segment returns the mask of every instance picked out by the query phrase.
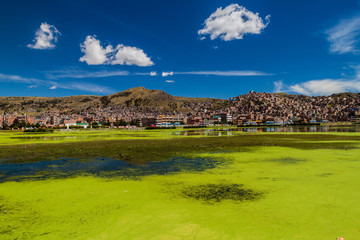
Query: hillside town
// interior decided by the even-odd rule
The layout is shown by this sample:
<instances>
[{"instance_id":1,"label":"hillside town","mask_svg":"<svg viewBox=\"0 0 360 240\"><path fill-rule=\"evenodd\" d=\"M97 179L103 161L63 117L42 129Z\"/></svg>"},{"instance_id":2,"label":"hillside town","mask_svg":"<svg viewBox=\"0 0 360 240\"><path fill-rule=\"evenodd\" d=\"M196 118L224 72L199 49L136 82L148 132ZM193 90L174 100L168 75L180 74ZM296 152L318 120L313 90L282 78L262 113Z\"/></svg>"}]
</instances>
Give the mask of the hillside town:
<instances>
[{"instance_id":1,"label":"hillside town","mask_svg":"<svg viewBox=\"0 0 360 240\"><path fill-rule=\"evenodd\" d=\"M48 128L68 128L77 127L81 128L94 127L110 127L117 128L129 126L148 127L191 126L209 126L219 124L248 125L278 125L301 124L312 124L342 122L360 122L360 95L352 93L337 94L330 96L310 97L298 95L263 93L259 93L252 91L250 93L231 98L227 100L224 108L216 109L210 102L195 104L191 107L191 111L185 112L160 110L156 108L141 108L134 106L127 106L109 105L105 107L100 107L76 113L69 113L57 109L38 114L25 114L20 112L6 112L0 109L0 128L5 129L36 127L42 126Z\"/></svg>"}]
</instances>

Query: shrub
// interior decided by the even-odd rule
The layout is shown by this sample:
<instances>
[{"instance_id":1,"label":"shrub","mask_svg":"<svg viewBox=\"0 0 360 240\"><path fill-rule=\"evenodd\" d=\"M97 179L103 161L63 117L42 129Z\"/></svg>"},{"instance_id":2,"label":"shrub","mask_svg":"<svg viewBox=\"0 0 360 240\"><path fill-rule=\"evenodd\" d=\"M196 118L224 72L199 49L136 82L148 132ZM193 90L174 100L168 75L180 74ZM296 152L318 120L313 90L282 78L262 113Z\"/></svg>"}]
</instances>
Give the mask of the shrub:
<instances>
[{"instance_id":1,"label":"shrub","mask_svg":"<svg viewBox=\"0 0 360 240\"><path fill-rule=\"evenodd\" d=\"M54 131L54 129L38 128L34 128L36 129L28 129L23 132L39 133L45 133L43 132L49 133L53 133Z\"/></svg>"},{"instance_id":2,"label":"shrub","mask_svg":"<svg viewBox=\"0 0 360 240\"><path fill-rule=\"evenodd\" d=\"M183 128L185 129L190 128L207 128L207 126L184 126Z\"/></svg>"}]
</instances>

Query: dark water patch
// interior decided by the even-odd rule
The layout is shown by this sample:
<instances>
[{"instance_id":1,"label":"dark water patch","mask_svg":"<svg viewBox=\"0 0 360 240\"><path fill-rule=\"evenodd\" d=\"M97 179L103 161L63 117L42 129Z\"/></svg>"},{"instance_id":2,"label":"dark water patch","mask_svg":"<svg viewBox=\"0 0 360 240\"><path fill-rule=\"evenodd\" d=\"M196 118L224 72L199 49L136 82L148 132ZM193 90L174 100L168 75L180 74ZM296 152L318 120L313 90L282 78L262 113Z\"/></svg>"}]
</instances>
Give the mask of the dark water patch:
<instances>
[{"instance_id":1,"label":"dark water patch","mask_svg":"<svg viewBox=\"0 0 360 240\"><path fill-rule=\"evenodd\" d=\"M328 177L335 174L332 173L325 173L316 175L318 177Z\"/></svg>"},{"instance_id":2,"label":"dark water patch","mask_svg":"<svg viewBox=\"0 0 360 240\"><path fill-rule=\"evenodd\" d=\"M255 200L261 197L263 194L254 190L244 188L242 184L204 184L206 185L201 185L186 187L181 191L184 197L202 201L209 203L220 202L224 200L243 201Z\"/></svg>"},{"instance_id":3,"label":"dark water patch","mask_svg":"<svg viewBox=\"0 0 360 240\"><path fill-rule=\"evenodd\" d=\"M3 228L3 229L0 230L0 235L6 234L10 234L13 230L11 226L7 225L9 226Z\"/></svg>"},{"instance_id":4,"label":"dark water patch","mask_svg":"<svg viewBox=\"0 0 360 240\"><path fill-rule=\"evenodd\" d=\"M4 204L0 204L0 214L6 213L7 212L5 208L5 205Z\"/></svg>"},{"instance_id":5,"label":"dark water patch","mask_svg":"<svg viewBox=\"0 0 360 240\"><path fill-rule=\"evenodd\" d=\"M202 171L216 167L221 162L219 161L207 158L196 158L174 157L167 161L153 162L149 162L145 164L136 164L116 159L105 157L98 157L100 158L90 159L61 158L54 160L23 163L12 163L0 164L0 182L9 181L38 180L49 178L59 178L83 175L93 175L101 177L122 177L133 178L150 175L162 175L184 171Z\"/></svg>"},{"instance_id":6,"label":"dark water patch","mask_svg":"<svg viewBox=\"0 0 360 240\"><path fill-rule=\"evenodd\" d=\"M269 177L261 177L256 179L260 180L267 180L272 178Z\"/></svg>"},{"instance_id":7,"label":"dark water patch","mask_svg":"<svg viewBox=\"0 0 360 240\"><path fill-rule=\"evenodd\" d=\"M289 178L279 178L265 177L261 177L256 179L261 180L276 181L280 181L289 180Z\"/></svg>"},{"instance_id":8,"label":"dark water patch","mask_svg":"<svg viewBox=\"0 0 360 240\"><path fill-rule=\"evenodd\" d=\"M46 232L44 233L38 235L41 236L42 236L50 234L52 232Z\"/></svg>"},{"instance_id":9,"label":"dark water patch","mask_svg":"<svg viewBox=\"0 0 360 240\"><path fill-rule=\"evenodd\" d=\"M90 134L78 135L67 135L57 136L45 135L42 133L38 133L39 135L38 136L32 134L31 136L26 136L27 133L24 133L24 135L15 136L13 137L8 137L11 139L17 139L15 140L23 139L30 140L28 139L43 140L47 140L45 141L51 140L56 141L66 139L99 139L113 137L148 137L147 135L141 134L137 134L131 133L133 134L120 133L112 134L114 133L101 135L93 134L95 135Z\"/></svg>"},{"instance_id":10,"label":"dark water patch","mask_svg":"<svg viewBox=\"0 0 360 240\"><path fill-rule=\"evenodd\" d=\"M289 157L285 157L287 158L273 159L270 160L268 161L275 162L282 164L296 164L306 162L306 160L302 159L298 159Z\"/></svg>"},{"instance_id":11,"label":"dark water patch","mask_svg":"<svg viewBox=\"0 0 360 240\"><path fill-rule=\"evenodd\" d=\"M284 178L279 178L265 177L256 178L259 180L264 180L275 181L284 180Z\"/></svg>"}]
</instances>

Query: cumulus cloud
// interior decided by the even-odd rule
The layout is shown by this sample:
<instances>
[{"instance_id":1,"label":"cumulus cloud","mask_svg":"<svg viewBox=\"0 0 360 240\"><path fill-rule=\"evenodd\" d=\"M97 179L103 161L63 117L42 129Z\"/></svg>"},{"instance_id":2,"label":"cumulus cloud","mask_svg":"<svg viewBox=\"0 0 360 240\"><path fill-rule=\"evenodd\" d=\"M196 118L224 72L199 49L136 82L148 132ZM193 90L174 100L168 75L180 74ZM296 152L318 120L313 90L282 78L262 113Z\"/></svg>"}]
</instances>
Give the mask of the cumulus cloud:
<instances>
[{"instance_id":1,"label":"cumulus cloud","mask_svg":"<svg viewBox=\"0 0 360 240\"><path fill-rule=\"evenodd\" d=\"M151 73L150 71L150 76L157 76L157 72L156 71L152 71Z\"/></svg>"},{"instance_id":2,"label":"cumulus cloud","mask_svg":"<svg viewBox=\"0 0 360 240\"><path fill-rule=\"evenodd\" d=\"M53 86L49 87L50 90L54 90L57 89L57 86Z\"/></svg>"},{"instance_id":3,"label":"cumulus cloud","mask_svg":"<svg viewBox=\"0 0 360 240\"><path fill-rule=\"evenodd\" d=\"M359 46L360 34L360 15L357 15L350 18L342 19L338 24L331 28L326 31L327 39L330 44L330 52L337 54L347 54L345 53L360 54Z\"/></svg>"},{"instance_id":4,"label":"cumulus cloud","mask_svg":"<svg viewBox=\"0 0 360 240\"><path fill-rule=\"evenodd\" d=\"M174 74L172 71L170 72L162 72L162 77L173 76Z\"/></svg>"},{"instance_id":5,"label":"cumulus cloud","mask_svg":"<svg viewBox=\"0 0 360 240\"><path fill-rule=\"evenodd\" d=\"M85 62L89 65L100 65L104 64L109 65L135 65L144 67L145 66L150 66L154 65L150 58L145 54L143 50L135 47L127 46L120 44L115 47L109 44L104 48L96 37L97 36L87 36L83 44L80 45L82 54L84 52L84 56L80 58L80 62Z\"/></svg>"},{"instance_id":6,"label":"cumulus cloud","mask_svg":"<svg viewBox=\"0 0 360 240\"><path fill-rule=\"evenodd\" d=\"M260 17L258 13L254 13L248 10L244 7L237 4L232 4L224 8L220 7L206 19L204 23L204 28L198 31L198 35L210 35L210 39L213 40L220 37L223 41L229 41L237 39L243 39L244 34L260 34L264 28L266 28L270 22L270 15L265 16L265 21Z\"/></svg>"},{"instance_id":7,"label":"cumulus cloud","mask_svg":"<svg viewBox=\"0 0 360 240\"><path fill-rule=\"evenodd\" d=\"M111 53L113 53L113 48L110 44L105 48L102 47L99 40L96 39L95 36L87 36L86 39L83 44L80 45L81 49L81 52L84 53L84 56L80 58L80 62L85 62L89 65L96 65L105 64L109 61L108 58L109 58Z\"/></svg>"},{"instance_id":8,"label":"cumulus cloud","mask_svg":"<svg viewBox=\"0 0 360 240\"><path fill-rule=\"evenodd\" d=\"M164 82L169 83L174 83L176 81L172 80L167 80Z\"/></svg>"},{"instance_id":9,"label":"cumulus cloud","mask_svg":"<svg viewBox=\"0 0 360 240\"><path fill-rule=\"evenodd\" d=\"M126 46L121 44L118 44L115 50L116 54L113 57L110 62L110 64L115 65L117 64L122 65L135 65L144 67L145 66L150 66L154 65L154 64L149 57L145 54L143 50L135 47Z\"/></svg>"},{"instance_id":10,"label":"cumulus cloud","mask_svg":"<svg viewBox=\"0 0 360 240\"><path fill-rule=\"evenodd\" d=\"M27 47L34 49L51 49L55 47L55 43L57 42L58 38L58 36L62 34L59 32L55 26L47 24L46 22L42 23L41 22L40 28L36 31L35 35L35 39L33 40L33 44L28 44Z\"/></svg>"}]
</instances>

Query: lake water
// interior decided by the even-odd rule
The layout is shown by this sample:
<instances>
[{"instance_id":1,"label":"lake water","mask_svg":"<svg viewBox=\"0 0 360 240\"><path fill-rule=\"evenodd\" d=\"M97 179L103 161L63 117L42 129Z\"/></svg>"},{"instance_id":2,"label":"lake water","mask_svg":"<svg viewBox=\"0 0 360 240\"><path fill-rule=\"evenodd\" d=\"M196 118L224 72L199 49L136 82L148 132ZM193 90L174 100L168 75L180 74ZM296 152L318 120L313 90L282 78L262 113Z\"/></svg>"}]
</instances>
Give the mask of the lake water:
<instances>
[{"instance_id":1,"label":"lake water","mask_svg":"<svg viewBox=\"0 0 360 240\"><path fill-rule=\"evenodd\" d=\"M186 130L178 131L173 134L177 135L182 135L186 136L199 135L220 136L224 136L231 135L235 132L246 132L253 133L260 132L258 133L267 132L290 132L288 133L295 132L360 132L360 125L351 125L347 126L286 126L282 127L278 126L268 127L269 126L263 127L252 127L233 128L225 129L227 128L217 129L206 129Z\"/></svg>"},{"instance_id":2,"label":"lake water","mask_svg":"<svg viewBox=\"0 0 360 240\"><path fill-rule=\"evenodd\" d=\"M6 162L0 164L0 182L9 181L36 180L40 180L48 178L59 178L83 175L94 175L102 177L115 177L134 178L149 175L161 175L179 172L182 171L201 171L213 168L221 162L210 159L202 158L195 158L175 157L166 161L156 162L151 162L144 164L135 164L121 160L105 157L100 157L93 159L83 159L65 158L49 161L42 161L23 163Z\"/></svg>"},{"instance_id":3,"label":"lake water","mask_svg":"<svg viewBox=\"0 0 360 240\"><path fill-rule=\"evenodd\" d=\"M138 164L130 159L140 151L145 149L145 142L131 141L125 149L122 141L116 144L110 149L108 140L99 151L95 150L89 157L71 157L78 152L85 152L90 150L82 147L74 149L58 144L50 146L57 146L64 149L64 154L54 154L54 149L47 148L45 157L38 158L39 150L35 150L27 152L19 146L15 148L27 155L35 155L30 161L23 161L20 155L8 154L4 157L0 158L0 182L12 180L42 179L52 177L70 177L76 175L96 175L104 177L112 177L116 176L125 177L136 177L154 174L164 174L184 171L202 171L206 169L213 168L220 162L212 159L196 158L185 157L188 150L205 152L232 151L234 147L230 138L215 138L216 141L201 149L195 147L194 143L189 143L190 137L187 141L188 147L174 151L175 147L179 147L177 143L172 143L176 145L166 145L170 142L163 142L157 150L150 153L151 148L146 149L146 154L153 157L142 164ZM360 132L360 125L353 125L351 126L313 126L261 127L210 129L211 128L173 131L169 131L168 133L176 135L191 136L201 135L210 136L232 136L238 133L285 132ZM260 145L259 139L254 139L254 142L249 142L246 146ZM159 152L166 151L170 151L169 156L160 158ZM105 157L110 150L120 157ZM125 157L118 153L125 151L129 154ZM8 151L12 148L8 147L4 149ZM87 143L89 145L99 143ZM199 142L204 143L205 139ZM244 143L245 139L240 141ZM249 136L245 138L249 140ZM80 136L84 138L87 136Z\"/></svg>"}]
</instances>

